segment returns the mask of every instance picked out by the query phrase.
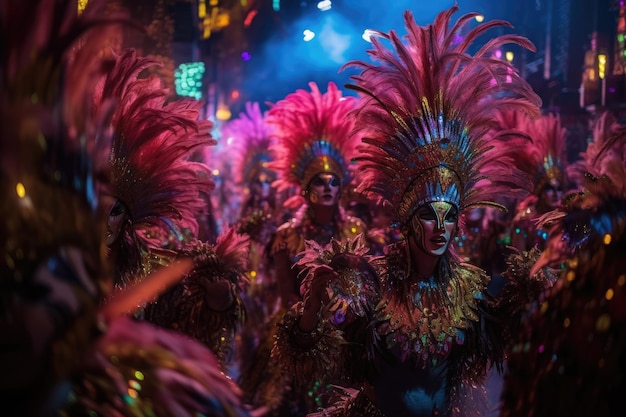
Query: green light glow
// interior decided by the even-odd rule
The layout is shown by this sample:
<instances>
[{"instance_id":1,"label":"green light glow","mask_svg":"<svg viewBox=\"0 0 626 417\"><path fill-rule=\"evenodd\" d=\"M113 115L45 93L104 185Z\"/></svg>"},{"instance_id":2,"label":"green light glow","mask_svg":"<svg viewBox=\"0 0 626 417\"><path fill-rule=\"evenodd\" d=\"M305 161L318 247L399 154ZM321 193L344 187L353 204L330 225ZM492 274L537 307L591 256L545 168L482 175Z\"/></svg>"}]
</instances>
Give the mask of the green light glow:
<instances>
[{"instance_id":1,"label":"green light glow","mask_svg":"<svg viewBox=\"0 0 626 417\"><path fill-rule=\"evenodd\" d=\"M181 96L188 96L197 99L202 99L202 81L205 70L204 62L193 62L191 63L184 63L179 65L175 72L175 81L176 93Z\"/></svg>"}]
</instances>

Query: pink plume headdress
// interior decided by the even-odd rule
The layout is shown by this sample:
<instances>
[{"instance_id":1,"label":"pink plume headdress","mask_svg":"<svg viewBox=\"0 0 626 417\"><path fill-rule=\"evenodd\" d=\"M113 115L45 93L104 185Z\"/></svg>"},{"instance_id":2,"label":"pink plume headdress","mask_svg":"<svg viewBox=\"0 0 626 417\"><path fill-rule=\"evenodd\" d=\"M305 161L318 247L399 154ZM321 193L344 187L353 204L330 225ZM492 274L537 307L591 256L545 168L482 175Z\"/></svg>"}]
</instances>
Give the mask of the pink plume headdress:
<instances>
[{"instance_id":1,"label":"pink plume headdress","mask_svg":"<svg viewBox=\"0 0 626 417\"><path fill-rule=\"evenodd\" d=\"M561 126L560 115L546 114L536 119L531 119L518 114L518 124L516 128L524 132L532 139L531 143L516 153L515 162L518 167L532 178L535 185L534 194L538 194L552 181L556 181L565 186L566 180L567 159L565 138L567 130Z\"/></svg>"},{"instance_id":2,"label":"pink plume headdress","mask_svg":"<svg viewBox=\"0 0 626 417\"><path fill-rule=\"evenodd\" d=\"M239 184L249 184L263 172L273 180L276 175L268 167L269 162L273 159L271 149L273 145L272 136L273 129L266 121L266 115L261 112L259 103L246 102L246 111L241 113L238 118L227 124L223 131L224 137L232 138L232 142L229 146L228 155L231 159L235 182Z\"/></svg>"},{"instance_id":3,"label":"pink plume headdress","mask_svg":"<svg viewBox=\"0 0 626 417\"><path fill-rule=\"evenodd\" d=\"M611 140L614 136L619 126L614 115L609 112L604 112L596 122L593 131L593 140L589 142L585 151L581 153L581 159L567 166L567 173L570 178L579 185L583 185L585 181L585 177L590 174L598 178L612 171L613 161L617 161L618 165L626 159L626 147L622 148L623 144L618 141Z\"/></svg>"},{"instance_id":4,"label":"pink plume headdress","mask_svg":"<svg viewBox=\"0 0 626 417\"><path fill-rule=\"evenodd\" d=\"M573 258L582 247L588 245L593 248L592 255L585 263L600 265L607 264L603 257L611 245L622 246L626 232L626 126L619 123L606 112L599 120L594 129L594 141L590 143L582 161L578 168L580 172L586 172L582 178L582 192L574 195L561 210L548 213L540 219L541 222L552 224L546 246L539 259L533 267L531 274L547 265L554 265Z\"/></svg>"},{"instance_id":5,"label":"pink plume headdress","mask_svg":"<svg viewBox=\"0 0 626 417\"><path fill-rule=\"evenodd\" d=\"M137 57L133 50L128 50L118 57L114 68L103 82L100 96L96 98L96 107L109 100L119 101L118 107L112 117L113 141L110 162L112 194L126 207L130 221L123 237L130 249L138 240L147 248L157 247L164 243L158 239L174 234L179 239L186 228L194 235L197 231L196 216L202 212L205 203L201 196L202 192L209 193L214 187L209 168L205 165L191 160L194 153L216 143L209 133L213 123L207 120L198 120L202 103L189 97L168 102L169 91L160 87L160 81L155 75L145 78L138 77L141 71L159 62L148 58Z\"/></svg>"},{"instance_id":6,"label":"pink plume headdress","mask_svg":"<svg viewBox=\"0 0 626 417\"><path fill-rule=\"evenodd\" d=\"M497 160L497 148L491 144L500 137L487 137L496 108L519 109L538 116L539 98L508 62L491 57L492 51L510 42L534 51L533 45L525 38L515 35L504 35L493 38L471 56L467 49L490 28L511 27L507 22L499 20L483 23L470 30L464 38L458 37L461 31L478 13L465 14L451 27L450 20L459 7L455 6L438 15L432 25L421 27L416 24L410 11L405 12L406 44L393 30L387 34L378 32L378 37L390 41L392 48L388 50L376 36L372 38L373 49L368 52L377 65L359 61L346 64L362 69L360 75L351 77L357 84L350 86L364 96L355 112L364 143L361 147L359 191L384 201L393 207L400 222L406 223L419 205L434 201L447 201L461 209L479 205L499 205L493 202L499 197L528 183L509 163Z\"/></svg>"},{"instance_id":7,"label":"pink plume headdress","mask_svg":"<svg viewBox=\"0 0 626 417\"><path fill-rule=\"evenodd\" d=\"M312 91L298 90L275 104L268 113L268 122L275 127L276 159L269 166L281 175L275 184L280 192L293 186L305 190L312 178L317 174L326 172L336 175L344 185L351 179L350 167L358 138L351 134L353 123L346 115L355 107L356 97L343 97L341 92L334 83L330 82L326 93L321 93L317 85L313 81L309 85Z\"/></svg>"}]
</instances>

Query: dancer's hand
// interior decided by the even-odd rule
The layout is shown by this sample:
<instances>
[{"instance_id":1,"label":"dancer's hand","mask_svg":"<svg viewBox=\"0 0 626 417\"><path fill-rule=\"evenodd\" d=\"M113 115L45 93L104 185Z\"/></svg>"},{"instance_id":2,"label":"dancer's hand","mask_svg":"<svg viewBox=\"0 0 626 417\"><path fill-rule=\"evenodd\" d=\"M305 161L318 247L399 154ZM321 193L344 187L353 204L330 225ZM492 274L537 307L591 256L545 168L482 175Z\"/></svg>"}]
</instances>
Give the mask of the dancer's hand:
<instances>
[{"instance_id":1,"label":"dancer's hand","mask_svg":"<svg viewBox=\"0 0 626 417\"><path fill-rule=\"evenodd\" d=\"M322 306L328 303L330 299L330 291L329 286L332 281L337 278L337 273L330 267L325 265L318 267L312 280L310 291L304 302L304 311L299 323L300 330L304 332L309 332L317 327L319 320L319 314Z\"/></svg>"},{"instance_id":2,"label":"dancer's hand","mask_svg":"<svg viewBox=\"0 0 626 417\"><path fill-rule=\"evenodd\" d=\"M311 283L310 298L314 301L318 301L322 304L328 304L330 297L330 290L329 285L333 280L337 279L338 275L336 271L329 266L323 265L315 269L315 273Z\"/></svg>"}]
</instances>

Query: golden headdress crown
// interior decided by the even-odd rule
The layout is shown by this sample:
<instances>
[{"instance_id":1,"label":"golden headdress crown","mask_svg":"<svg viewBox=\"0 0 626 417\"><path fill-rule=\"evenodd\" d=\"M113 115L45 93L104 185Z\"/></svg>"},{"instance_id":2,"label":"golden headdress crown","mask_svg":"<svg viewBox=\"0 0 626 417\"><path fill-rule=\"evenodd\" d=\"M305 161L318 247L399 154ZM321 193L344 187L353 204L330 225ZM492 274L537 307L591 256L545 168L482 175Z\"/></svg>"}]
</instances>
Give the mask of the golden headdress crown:
<instances>
[{"instance_id":1,"label":"golden headdress crown","mask_svg":"<svg viewBox=\"0 0 626 417\"><path fill-rule=\"evenodd\" d=\"M326 93L322 94L315 83L308 83L312 91L299 90L276 103L268 112L268 122L276 127L275 132L277 159L269 165L281 175L277 183L279 191L295 185L305 189L313 177L320 173L328 172L338 176L343 185L350 180L350 165L354 156L357 139L351 135L354 123L346 116L354 108L356 97L343 97L341 92L334 83L330 82Z\"/></svg>"},{"instance_id":2,"label":"golden headdress crown","mask_svg":"<svg viewBox=\"0 0 626 417\"><path fill-rule=\"evenodd\" d=\"M446 201L461 209L477 205L498 205L493 200L503 193L522 186L526 181L507 160L498 160L498 147L492 146L492 141L502 139L498 136L487 138L495 108L520 109L537 116L540 99L509 62L491 57L492 52L506 43L516 43L528 49L534 49L528 39L515 35L495 37L471 56L467 51L477 38L489 29L510 24L496 19L468 30L464 29L478 13L465 14L452 27L449 20L459 7L455 6L438 15L432 25L421 27L416 24L410 11L405 12L406 44L392 31L372 37L373 50L367 51L377 64L355 61L347 64L361 69L361 74L351 77L357 84L348 86L364 95L355 113L359 121L357 127L362 135L358 190L384 201L395 209L399 222L406 223L421 204L434 201ZM383 47L381 38L390 42L393 49Z\"/></svg>"}]
</instances>

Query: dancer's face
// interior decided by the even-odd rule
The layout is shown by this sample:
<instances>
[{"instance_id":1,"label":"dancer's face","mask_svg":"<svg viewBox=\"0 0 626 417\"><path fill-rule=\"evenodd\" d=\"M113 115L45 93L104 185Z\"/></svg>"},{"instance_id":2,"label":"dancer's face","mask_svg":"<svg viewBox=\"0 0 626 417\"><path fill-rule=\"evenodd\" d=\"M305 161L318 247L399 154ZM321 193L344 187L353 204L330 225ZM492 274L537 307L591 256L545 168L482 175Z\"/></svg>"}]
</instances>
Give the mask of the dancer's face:
<instances>
[{"instance_id":1,"label":"dancer's face","mask_svg":"<svg viewBox=\"0 0 626 417\"><path fill-rule=\"evenodd\" d=\"M271 194L272 189L271 188L272 178L265 173L261 173L258 177L252 184L253 191L258 198L265 200L269 198Z\"/></svg>"},{"instance_id":2,"label":"dancer's face","mask_svg":"<svg viewBox=\"0 0 626 417\"><path fill-rule=\"evenodd\" d=\"M123 226L129 216L124 206L120 201L116 199L111 208L109 212L107 227L106 242L107 246L111 246L119 237L122 231Z\"/></svg>"},{"instance_id":3,"label":"dancer's face","mask_svg":"<svg viewBox=\"0 0 626 417\"><path fill-rule=\"evenodd\" d=\"M541 197L545 206L550 210L556 209L560 206L562 198L563 192L561 184L558 180L552 179L543 191Z\"/></svg>"},{"instance_id":4,"label":"dancer's face","mask_svg":"<svg viewBox=\"0 0 626 417\"><path fill-rule=\"evenodd\" d=\"M422 205L416 212L411 221L411 230L417 246L426 254L432 256L440 256L444 254L448 247L454 235L458 222L458 211L456 207L449 203L445 202L433 202Z\"/></svg>"},{"instance_id":5,"label":"dancer's face","mask_svg":"<svg viewBox=\"0 0 626 417\"><path fill-rule=\"evenodd\" d=\"M311 181L308 188L309 194L309 200L312 204L316 204L324 206L335 206L338 202L340 191L340 182L338 177L330 173L322 173L316 175Z\"/></svg>"}]
</instances>

